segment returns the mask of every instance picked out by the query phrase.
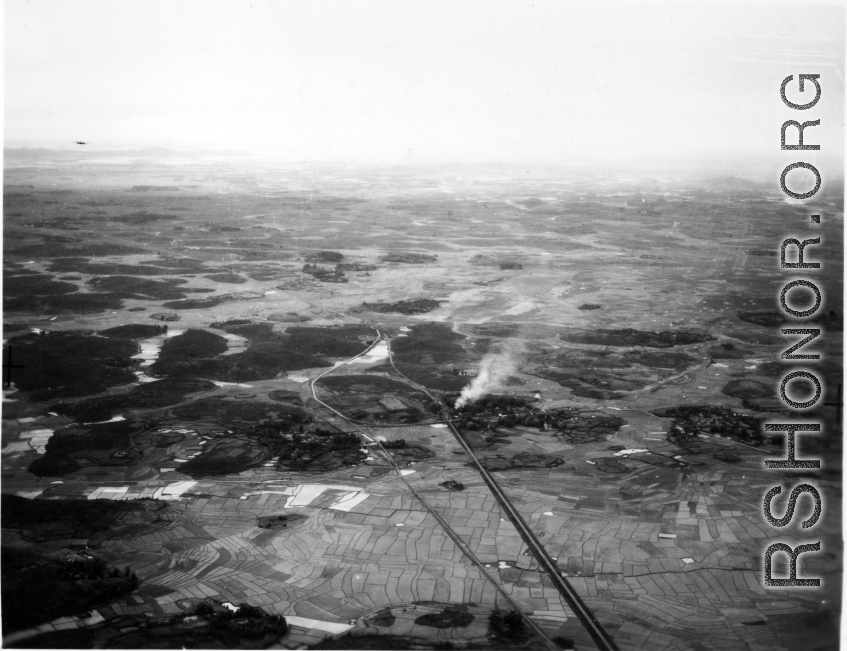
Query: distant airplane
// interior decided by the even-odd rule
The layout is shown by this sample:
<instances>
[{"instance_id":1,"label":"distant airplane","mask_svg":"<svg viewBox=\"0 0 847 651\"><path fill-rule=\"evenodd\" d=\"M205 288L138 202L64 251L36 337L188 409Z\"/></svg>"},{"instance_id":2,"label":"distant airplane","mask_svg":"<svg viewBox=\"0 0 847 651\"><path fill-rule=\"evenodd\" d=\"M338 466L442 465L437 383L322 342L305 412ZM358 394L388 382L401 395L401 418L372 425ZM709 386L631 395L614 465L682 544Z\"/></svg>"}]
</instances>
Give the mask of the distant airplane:
<instances>
[{"instance_id":1,"label":"distant airplane","mask_svg":"<svg viewBox=\"0 0 847 651\"><path fill-rule=\"evenodd\" d=\"M76 144L81 145L85 145L88 143L80 141L76 141L75 145Z\"/></svg>"}]
</instances>

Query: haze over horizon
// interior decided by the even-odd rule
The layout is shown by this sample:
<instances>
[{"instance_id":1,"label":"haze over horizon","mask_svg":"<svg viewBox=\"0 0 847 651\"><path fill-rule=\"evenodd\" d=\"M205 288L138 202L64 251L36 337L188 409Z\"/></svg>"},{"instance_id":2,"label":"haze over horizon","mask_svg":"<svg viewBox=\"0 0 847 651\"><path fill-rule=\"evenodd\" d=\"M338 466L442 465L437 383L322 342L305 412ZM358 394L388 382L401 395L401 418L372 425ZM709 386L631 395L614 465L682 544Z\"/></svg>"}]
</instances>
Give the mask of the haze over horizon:
<instances>
[{"instance_id":1,"label":"haze over horizon","mask_svg":"<svg viewBox=\"0 0 847 651\"><path fill-rule=\"evenodd\" d=\"M838 646L843 597L844 165L845 0L740 3L531 0L7 0L3 188L3 478L0 493L0 633L6 649L446 649L648 651L829 650Z\"/></svg>"},{"instance_id":2,"label":"haze over horizon","mask_svg":"<svg viewBox=\"0 0 847 651\"><path fill-rule=\"evenodd\" d=\"M526 3L293 3L45 1L34 3L12 0L6 3L5 147L73 148L81 140L93 149L163 147L181 150L242 150L297 159L403 163L457 163L495 161L549 164L603 164L654 167L694 160L733 174L761 167L769 173L785 163L786 152L779 152L779 124L798 115L779 101L779 84L789 73L820 72L825 97L814 111L822 126L807 131L807 142L824 144L821 151L804 151L804 161L842 167L843 55L844 13L842 6L753 6Z\"/></svg>"}]
</instances>

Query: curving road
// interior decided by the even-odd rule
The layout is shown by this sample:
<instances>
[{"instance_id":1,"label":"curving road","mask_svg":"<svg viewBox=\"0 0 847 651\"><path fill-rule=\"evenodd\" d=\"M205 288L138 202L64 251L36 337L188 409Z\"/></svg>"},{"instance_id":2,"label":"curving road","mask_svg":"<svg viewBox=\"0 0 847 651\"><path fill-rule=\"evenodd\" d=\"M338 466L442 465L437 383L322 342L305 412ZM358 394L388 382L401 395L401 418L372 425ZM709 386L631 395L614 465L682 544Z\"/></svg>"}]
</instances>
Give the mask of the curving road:
<instances>
[{"instance_id":1,"label":"curving road","mask_svg":"<svg viewBox=\"0 0 847 651\"><path fill-rule=\"evenodd\" d=\"M377 445L382 453L381 455L390 463L399 478L410 492L422 505L427 512L435 519L461 552L472 562L515 612L519 613L532 631L553 651L559 651L559 646L552 641L547 635L521 608L490 573L469 547L436 510L431 507L402 474L400 469L393 457L382 445L380 441L369 436L358 424L319 399L316 392L315 383L326 375L355 359L364 355L383 339L388 343L390 361L390 339L376 328L378 338L363 352L324 372L310 381L310 389L314 400L329 411L336 414L358 430L360 434Z\"/></svg>"},{"instance_id":2,"label":"curving road","mask_svg":"<svg viewBox=\"0 0 847 651\"><path fill-rule=\"evenodd\" d=\"M539 565L546 573L593 639L601 651L620 651L611 635L606 631L569 583L560 573L557 566L538 539L492 476L483 466L452 423L448 407L424 387L408 378L397 369L394 363L390 339L372 325L361 319L321 306L293 292L273 286L278 292L289 295L321 309L332 312L346 319L352 319L374 329L377 334L376 340L363 352L345 361L340 367L365 354L384 338L388 347L388 360L394 370L409 383L424 393L441 407L440 415L457 441L471 458L503 511L521 535L527 547L531 550ZM316 394L314 382L339 367L329 369L311 381L310 386L313 398L320 404L352 425L364 436L377 444L385 457L395 469L398 476L421 504L434 517L457 546L480 570L516 612L520 613L528 625L551 650L560 649L518 605L489 573L468 547L435 510L431 508L402 475L392 456L383 448L382 444L368 435L355 423L319 399ZM155 246L101 233L96 233L100 237L118 241L159 253L163 249L176 256L187 258L194 257L175 251L169 246ZM270 284L257 281L259 285Z\"/></svg>"}]
</instances>

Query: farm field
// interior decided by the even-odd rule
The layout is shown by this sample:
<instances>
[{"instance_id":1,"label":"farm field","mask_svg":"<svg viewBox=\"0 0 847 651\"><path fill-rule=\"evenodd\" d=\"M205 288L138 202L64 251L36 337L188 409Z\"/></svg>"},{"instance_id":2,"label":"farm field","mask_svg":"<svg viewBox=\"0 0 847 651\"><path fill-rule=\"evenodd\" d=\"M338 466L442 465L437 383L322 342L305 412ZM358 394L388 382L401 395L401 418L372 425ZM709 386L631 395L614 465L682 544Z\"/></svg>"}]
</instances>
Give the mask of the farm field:
<instances>
[{"instance_id":1,"label":"farm field","mask_svg":"<svg viewBox=\"0 0 847 651\"><path fill-rule=\"evenodd\" d=\"M836 635L840 610L842 444L839 423L843 314L843 204L831 194L800 208L786 203L770 189L738 178L637 178L623 173L498 166L404 167L293 164L262 157L112 156L72 158L7 150L4 193L4 382L2 472L3 636L9 648L204 648L214 630L229 648L599 648L561 585L563 580L621 650L797 649L812 636ZM762 517L762 497L774 483L788 488L799 475L764 469L763 459L784 455L784 438L762 434L762 423L787 417L776 388L791 366L779 358L786 345L778 304L778 245L786 223L813 210L828 216L818 227L827 249L827 292L819 320L825 398L802 418L827 422L822 435L800 437L803 455L825 458L824 468L802 475L825 493L827 516L816 529L824 551L801 557L799 574L825 577L820 591L762 588L762 554L773 531ZM52 592L44 617L32 616L46 591L24 588L35 577ZM780 538L794 546L807 535L795 523Z\"/></svg>"}]
</instances>

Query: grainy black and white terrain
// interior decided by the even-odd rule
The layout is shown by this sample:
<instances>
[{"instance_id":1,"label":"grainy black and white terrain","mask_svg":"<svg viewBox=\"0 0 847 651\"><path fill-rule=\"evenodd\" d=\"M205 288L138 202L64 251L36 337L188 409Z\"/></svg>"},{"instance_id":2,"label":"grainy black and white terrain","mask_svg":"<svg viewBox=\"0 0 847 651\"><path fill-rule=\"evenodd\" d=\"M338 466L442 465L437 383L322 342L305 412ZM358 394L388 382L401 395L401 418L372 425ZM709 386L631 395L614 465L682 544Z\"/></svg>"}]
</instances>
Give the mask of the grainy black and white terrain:
<instances>
[{"instance_id":1,"label":"grainy black and white terrain","mask_svg":"<svg viewBox=\"0 0 847 651\"><path fill-rule=\"evenodd\" d=\"M507 648L594 648L595 640L565 593L570 589L621 650L827 648L837 635L842 557L840 538L841 436L835 411L841 374L843 206L835 191L801 207L784 202L778 190L737 178L650 177L500 166L408 167L297 165L251 156L200 157L157 150L77 156L46 151L7 150L4 194L4 356L2 546L4 645L11 647L120 648ZM780 333L778 250L787 223L805 223L810 212L821 213L827 288L820 316L826 404L802 417L826 422L823 435L801 437L803 455L824 458L824 469L807 473L826 496L826 517L816 529L824 551L802 556L800 574L824 577L821 590L763 590L762 555L774 532L762 517L762 495L774 484L791 485L798 475L763 469L763 458L784 454L783 438L764 436L761 422L786 417L775 388L791 366L778 358L787 341ZM807 539L797 524L780 535L788 542ZM541 547L556 571L539 561Z\"/></svg>"}]
</instances>

